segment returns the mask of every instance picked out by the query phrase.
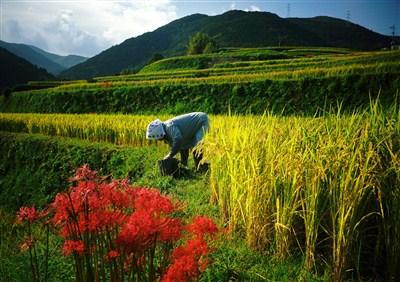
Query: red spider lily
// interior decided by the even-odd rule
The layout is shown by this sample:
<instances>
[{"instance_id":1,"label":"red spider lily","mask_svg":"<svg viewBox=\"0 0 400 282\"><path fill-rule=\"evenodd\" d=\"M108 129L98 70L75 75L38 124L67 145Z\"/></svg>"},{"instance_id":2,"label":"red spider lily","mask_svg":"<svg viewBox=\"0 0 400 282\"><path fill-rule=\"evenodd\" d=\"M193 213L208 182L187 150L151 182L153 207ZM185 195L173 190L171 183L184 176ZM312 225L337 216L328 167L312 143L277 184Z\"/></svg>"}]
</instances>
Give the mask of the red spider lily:
<instances>
[{"instance_id":1,"label":"red spider lily","mask_svg":"<svg viewBox=\"0 0 400 282\"><path fill-rule=\"evenodd\" d=\"M97 178L97 173L99 172L91 170L89 165L87 164L85 164L82 168L78 168L76 172L74 177L71 179L72 181L79 180L77 181L92 179L92 180Z\"/></svg>"},{"instance_id":2,"label":"red spider lily","mask_svg":"<svg viewBox=\"0 0 400 282\"><path fill-rule=\"evenodd\" d=\"M109 252L106 256L106 261L109 261L114 260L120 256L120 253L117 251L113 250Z\"/></svg>"},{"instance_id":3,"label":"red spider lily","mask_svg":"<svg viewBox=\"0 0 400 282\"><path fill-rule=\"evenodd\" d=\"M199 275L199 274L196 269L196 267L193 267L196 263L194 258L190 256L186 256L174 262L174 263L168 270L166 274L162 279L161 282L183 282L190 281Z\"/></svg>"},{"instance_id":4,"label":"red spider lily","mask_svg":"<svg viewBox=\"0 0 400 282\"><path fill-rule=\"evenodd\" d=\"M181 237L180 228L180 220L176 218L170 218L170 214L177 211L177 206L173 204L169 198L162 196L158 190L145 188L137 188L133 194L135 211L129 218L127 224L118 236L116 242L126 250L130 252L140 251L148 247L153 248L156 242L156 241L163 242L167 241L171 242L175 242Z\"/></svg>"},{"instance_id":5,"label":"red spider lily","mask_svg":"<svg viewBox=\"0 0 400 282\"><path fill-rule=\"evenodd\" d=\"M79 182L77 186L71 188L69 193L61 193L57 195L55 200L50 206L54 212L53 223L61 225L63 228L62 234L66 237L72 234L78 235L88 230L92 233L96 233L104 229L110 230L123 223L126 217L121 210L127 203L126 197L118 190L118 186L112 186L105 183L99 183L91 179L87 179L87 174L97 178L97 174L85 173L85 181Z\"/></svg>"},{"instance_id":6,"label":"red spider lily","mask_svg":"<svg viewBox=\"0 0 400 282\"><path fill-rule=\"evenodd\" d=\"M100 188L102 192L102 197L107 200L109 204L120 210L129 208L133 206L132 199L133 198L132 194L135 189L132 189L131 184L130 186L126 178L122 180L112 180L112 182L108 184L103 183Z\"/></svg>"},{"instance_id":7,"label":"red spider lily","mask_svg":"<svg viewBox=\"0 0 400 282\"><path fill-rule=\"evenodd\" d=\"M101 82L101 87L105 88L113 86L112 85L112 83L107 82L103 82L102 84Z\"/></svg>"},{"instance_id":8,"label":"red spider lily","mask_svg":"<svg viewBox=\"0 0 400 282\"><path fill-rule=\"evenodd\" d=\"M208 246L203 236L197 236L189 240L188 240L185 246L180 246L175 249L172 254L172 265L168 268L167 272L164 276L161 281L164 282L172 282L189 281L193 280L198 279L200 273L206 269L209 263L206 257L211 250Z\"/></svg>"},{"instance_id":9,"label":"red spider lily","mask_svg":"<svg viewBox=\"0 0 400 282\"><path fill-rule=\"evenodd\" d=\"M190 225L189 225L187 229L194 235L199 236L204 236L204 234L207 234L213 237L219 230L217 226L215 224L210 218L206 216L201 216L203 217L198 217L194 219L194 222Z\"/></svg>"},{"instance_id":10,"label":"red spider lily","mask_svg":"<svg viewBox=\"0 0 400 282\"><path fill-rule=\"evenodd\" d=\"M21 248L21 252L24 252L30 249L34 242L34 239L32 237L28 236L27 239L24 244L22 244L20 248Z\"/></svg>"},{"instance_id":11,"label":"red spider lily","mask_svg":"<svg viewBox=\"0 0 400 282\"><path fill-rule=\"evenodd\" d=\"M124 248L126 251L131 252L141 251L147 248L153 248L157 241L162 242L166 241L175 242L180 238L180 223L179 219L166 217L157 216L151 209L140 209L131 215L127 224L117 237L116 243Z\"/></svg>"},{"instance_id":12,"label":"red spider lily","mask_svg":"<svg viewBox=\"0 0 400 282\"><path fill-rule=\"evenodd\" d=\"M171 282L190 281L198 279L200 274L207 268L210 263L206 256L213 250L208 245L204 235L208 234L211 238L215 239L215 235L219 232L218 228L210 218L205 216L195 218L194 222L186 228L194 237L186 241L186 245L177 247L172 254L172 264L168 269L161 281L164 282Z\"/></svg>"},{"instance_id":13,"label":"red spider lily","mask_svg":"<svg viewBox=\"0 0 400 282\"><path fill-rule=\"evenodd\" d=\"M135 194L135 198L134 205L136 209L141 210L141 209L150 211L148 213L154 213L157 215L165 214L169 214L176 211L177 207L173 205L170 198L161 195L160 191L154 189L150 189L143 187L137 189Z\"/></svg>"},{"instance_id":14,"label":"red spider lily","mask_svg":"<svg viewBox=\"0 0 400 282\"><path fill-rule=\"evenodd\" d=\"M37 212L35 207L21 207L18 213L17 214L17 223L26 222L32 223L38 220L41 215L41 213Z\"/></svg>"},{"instance_id":15,"label":"red spider lily","mask_svg":"<svg viewBox=\"0 0 400 282\"><path fill-rule=\"evenodd\" d=\"M85 253L85 246L82 240L72 241L74 240L66 240L64 244L64 254L67 256L74 252L81 256L82 255Z\"/></svg>"},{"instance_id":16,"label":"red spider lily","mask_svg":"<svg viewBox=\"0 0 400 282\"><path fill-rule=\"evenodd\" d=\"M157 190L144 187L132 187L127 180L113 180L109 183L86 165L77 170L71 181L78 181L65 193L59 193L45 215L52 215L50 222L60 229L60 233L65 239L63 250L66 256L73 254L77 271L77 281L84 281L87 274L96 281L100 279L98 268L108 268L111 279L116 279L120 274L119 280L123 280L124 272L146 281L154 281L162 277L163 281L185 281L197 279L209 264L207 256L212 250L208 245L207 240L214 240L219 230L215 224L206 216L196 218L192 224L185 227L182 221L174 215L184 207L180 204L174 203L171 197L166 197ZM42 215L33 208L23 207L18 214L18 222L26 221L31 223L36 221ZM20 249L29 250L34 243L34 239L29 238ZM172 254L168 253L184 238L188 238L185 245L177 247ZM162 276L169 264L168 272ZM90 256L97 256L94 261Z\"/></svg>"}]
</instances>

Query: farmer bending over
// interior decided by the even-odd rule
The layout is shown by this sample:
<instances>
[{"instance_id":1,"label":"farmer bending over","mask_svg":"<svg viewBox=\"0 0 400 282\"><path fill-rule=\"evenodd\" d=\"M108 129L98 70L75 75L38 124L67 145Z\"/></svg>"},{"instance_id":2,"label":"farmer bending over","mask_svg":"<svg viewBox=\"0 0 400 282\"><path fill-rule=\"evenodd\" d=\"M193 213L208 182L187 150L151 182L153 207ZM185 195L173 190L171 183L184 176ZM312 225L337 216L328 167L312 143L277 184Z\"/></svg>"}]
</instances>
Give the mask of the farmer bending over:
<instances>
[{"instance_id":1,"label":"farmer bending over","mask_svg":"<svg viewBox=\"0 0 400 282\"><path fill-rule=\"evenodd\" d=\"M175 117L164 122L159 119L155 120L148 125L145 138L153 140L162 140L171 146L170 152L163 159L168 159L174 157L179 151L181 158L181 162L183 165L187 165L189 153L189 149L193 149L202 139L205 133L209 131L210 127L208 116L204 113L200 112L191 113ZM202 153L195 150L194 149L193 154L196 169L198 169L198 165L202 157Z\"/></svg>"}]
</instances>

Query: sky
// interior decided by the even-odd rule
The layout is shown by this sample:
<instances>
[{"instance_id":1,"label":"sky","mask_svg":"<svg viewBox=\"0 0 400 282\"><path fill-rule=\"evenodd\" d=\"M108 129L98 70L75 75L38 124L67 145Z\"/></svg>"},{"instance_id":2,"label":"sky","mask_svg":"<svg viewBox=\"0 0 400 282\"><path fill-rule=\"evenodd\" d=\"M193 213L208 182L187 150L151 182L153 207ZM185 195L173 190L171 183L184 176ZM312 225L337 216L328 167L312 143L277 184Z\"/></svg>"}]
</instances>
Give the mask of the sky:
<instances>
[{"instance_id":1,"label":"sky","mask_svg":"<svg viewBox=\"0 0 400 282\"><path fill-rule=\"evenodd\" d=\"M0 0L0 40L12 43L20 43L33 45L51 53L62 55L74 54L91 57L113 46L121 43L125 40L154 30L175 20L191 14L199 13L211 16L218 15L230 10L261 11L271 12L282 18L292 17L301 18L309 18L317 16L328 16L346 20L385 35L391 35L394 30L390 27L395 27L395 35L400 35L400 0L339 0L335 1L323 0L316 1L308 0L274 0L270 1L244 0L222 0L218 1L206 0Z\"/></svg>"}]
</instances>

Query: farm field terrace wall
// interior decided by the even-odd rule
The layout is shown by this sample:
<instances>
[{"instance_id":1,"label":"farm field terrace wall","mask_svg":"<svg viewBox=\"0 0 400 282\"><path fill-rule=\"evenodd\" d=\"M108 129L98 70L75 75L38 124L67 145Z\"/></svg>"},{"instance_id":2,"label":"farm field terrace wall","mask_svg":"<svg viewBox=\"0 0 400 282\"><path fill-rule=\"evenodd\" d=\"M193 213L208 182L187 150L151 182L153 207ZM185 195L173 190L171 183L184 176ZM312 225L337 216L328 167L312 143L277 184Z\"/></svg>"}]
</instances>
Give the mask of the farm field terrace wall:
<instances>
[{"instance_id":1,"label":"farm field terrace wall","mask_svg":"<svg viewBox=\"0 0 400 282\"><path fill-rule=\"evenodd\" d=\"M222 60L216 57L209 67L201 69L194 69L186 70L178 67L170 69L168 66L168 61L173 60L178 61L183 60L187 57L166 59L152 64L145 68L138 74L97 78L96 81L117 81L142 80L159 78L189 77L208 77L224 75L236 75L246 73L256 73L260 72L267 73L276 72L280 73L280 78L286 78L290 77L288 71L300 69L305 70L329 68L333 71L337 68L345 66L349 70L362 66L395 62L398 61L398 52L377 52L373 53L363 53L341 54L308 55L304 57L297 57L282 59L264 59L256 57L252 58L239 57L236 59L230 59ZM344 72L338 69L336 75ZM304 71L303 75L308 74Z\"/></svg>"},{"instance_id":2,"label":"farm field terrace wall","mask_svg":"<svg viewBox=\"0 0 400 282\"><path fill-rule=\"evenodd\" d=\"M156 164L158 159L165 155L165 151L155 147L124 147L103 143L86 142L75 139L52 137L34 134L12 133L0 131L1 156L0 173L0 209L15 211L22 205L34 205L39 206L49 202L59 192L67 189L69 184L67 180L73 175L75 170L85 164L90 164L93 169L104 175L112 174L115 179L127 178L132 181L136 181L146 174L156 174L157 170Z\"/></svg>"},{"instance_id":3,"label":"farm field terrace wall","mask_svg":"<svg viewBox=\"0 0 400 282\"><path fill-rule=\"evenodd\" d=\"M20 92L0 97L0 111L5 112L83 113L171 113L175 114L191 111L201 111L217 114L228 112L262 114L266 109L293 114L314 114L322 109L342 103L351 111L360 106L367 106L370 97L375 97L379 94L382 100L391 101L399 91L400 57L398 51L386 52L351 53L343 51L333 54L325 50L323 54L309 57L298 57L301 47L293 51L289 49L285 52L298 52L289 59L264 59L257 52L270 54L271 50L255 50L255 57L238 56L236 61L223 62L217 57L212 59L216 62L210 68L185 70L179 69L148 72L132 75L96 78L97 83L75 83L45 90ZM183 60L192 58L181 57L172 60ZM162 64L163 60L154 64Z\"/></svg>"},{"instance_id":4,"label":"farm field terrace wall","mask_svg":"<svg viewBox=\"0 0 400 282\"><path fill-rule=\"evenodd\" d=\"M368 107L370 99L379 96L383 103L392 103L399 91L400 77L397 73L381 73L360 75L355 74L342 77L310 78L291 80L273 80L263 79L257 80L249 75L252 81L244 82L236 82L235 76L231 77L232 81L225 80L218 83L200 83L162 84L150 86L122 85L99 86L94 88L78 87L67 89L50 89L45 91L12 93L10 97L0 96L0 112L51 113L88 113L171 114L176 114L193 111L201 111L213 114L219 114L228 112L262 114L266 111L284 112L286 114L306 114L313 115L330 107L335 107L343 102L343 110L352 111L359 107Z\"/></svg>"}]
</instances>

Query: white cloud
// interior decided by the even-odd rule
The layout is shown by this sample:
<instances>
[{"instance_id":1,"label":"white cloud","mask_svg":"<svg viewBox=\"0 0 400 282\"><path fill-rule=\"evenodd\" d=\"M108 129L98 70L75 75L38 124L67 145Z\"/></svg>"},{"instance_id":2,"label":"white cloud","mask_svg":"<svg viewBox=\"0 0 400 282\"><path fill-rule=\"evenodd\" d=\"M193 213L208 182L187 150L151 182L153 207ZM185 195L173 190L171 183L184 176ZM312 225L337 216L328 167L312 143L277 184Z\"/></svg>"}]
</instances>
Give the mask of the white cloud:
<instances>
[{"instance_id":1,"label":"white cloud","mask_svg":"<svg viewBox=\"0 0 400 282\"><path fill-rule=\"evenodd\" d=\"M41 30L36 33L46 41L48 47L58 53L68 53L89 55L90 52L99 52L102 44L101 42L101 38L94 33L93 35L84 31L79 28L73 11L68 9L61 9L57 16L50 20L44 23Z\"/></svg>"},{"instance_id":2,"label":"white cloud","mask_svg":"<svg viewBox=\"0 0 400 282\"><path fill-rule=\"evenodd\" d=\"M31 44L48 51L63 55L70 54L78 54L88 56L92 56L104 50L129 38L138 36L146 32L151 31L176 19L176 8L170 0L112 1L91 0L87 1L62 1L54 0L50 2L37 1L21 2L6 1L2 3L2 15L1 40L9 42Z\"/></svg>"},{"instance_id":3,"label":"white cloud","mask_svg":"<svg viewBox=\"0 0 400 282\"><path fill-rule=\"evenodd\" d=\"M252 11L261 11L261 10L258 6L254 5L250 5L250 7L243 6L243 8L241 8L242 9L247 12ZM230 9L233 10L235 10L240 9L240 8L237 8L237 6L235 2L234 2L230 5ZM244 4L244 2L240 2L240 4Z\"/></svg>"},{"instance_id":4,"label":"white cloud","mask_svg":"<svg viewBox=\"0 0 400 282\"><path fill-rule=\"evenodd\" d=\"M250 10L247 11L251 11L256 12L254 11L260 12L261 10L258 6L252 5L250 6Z\"/></svg>"}]
</instances>

